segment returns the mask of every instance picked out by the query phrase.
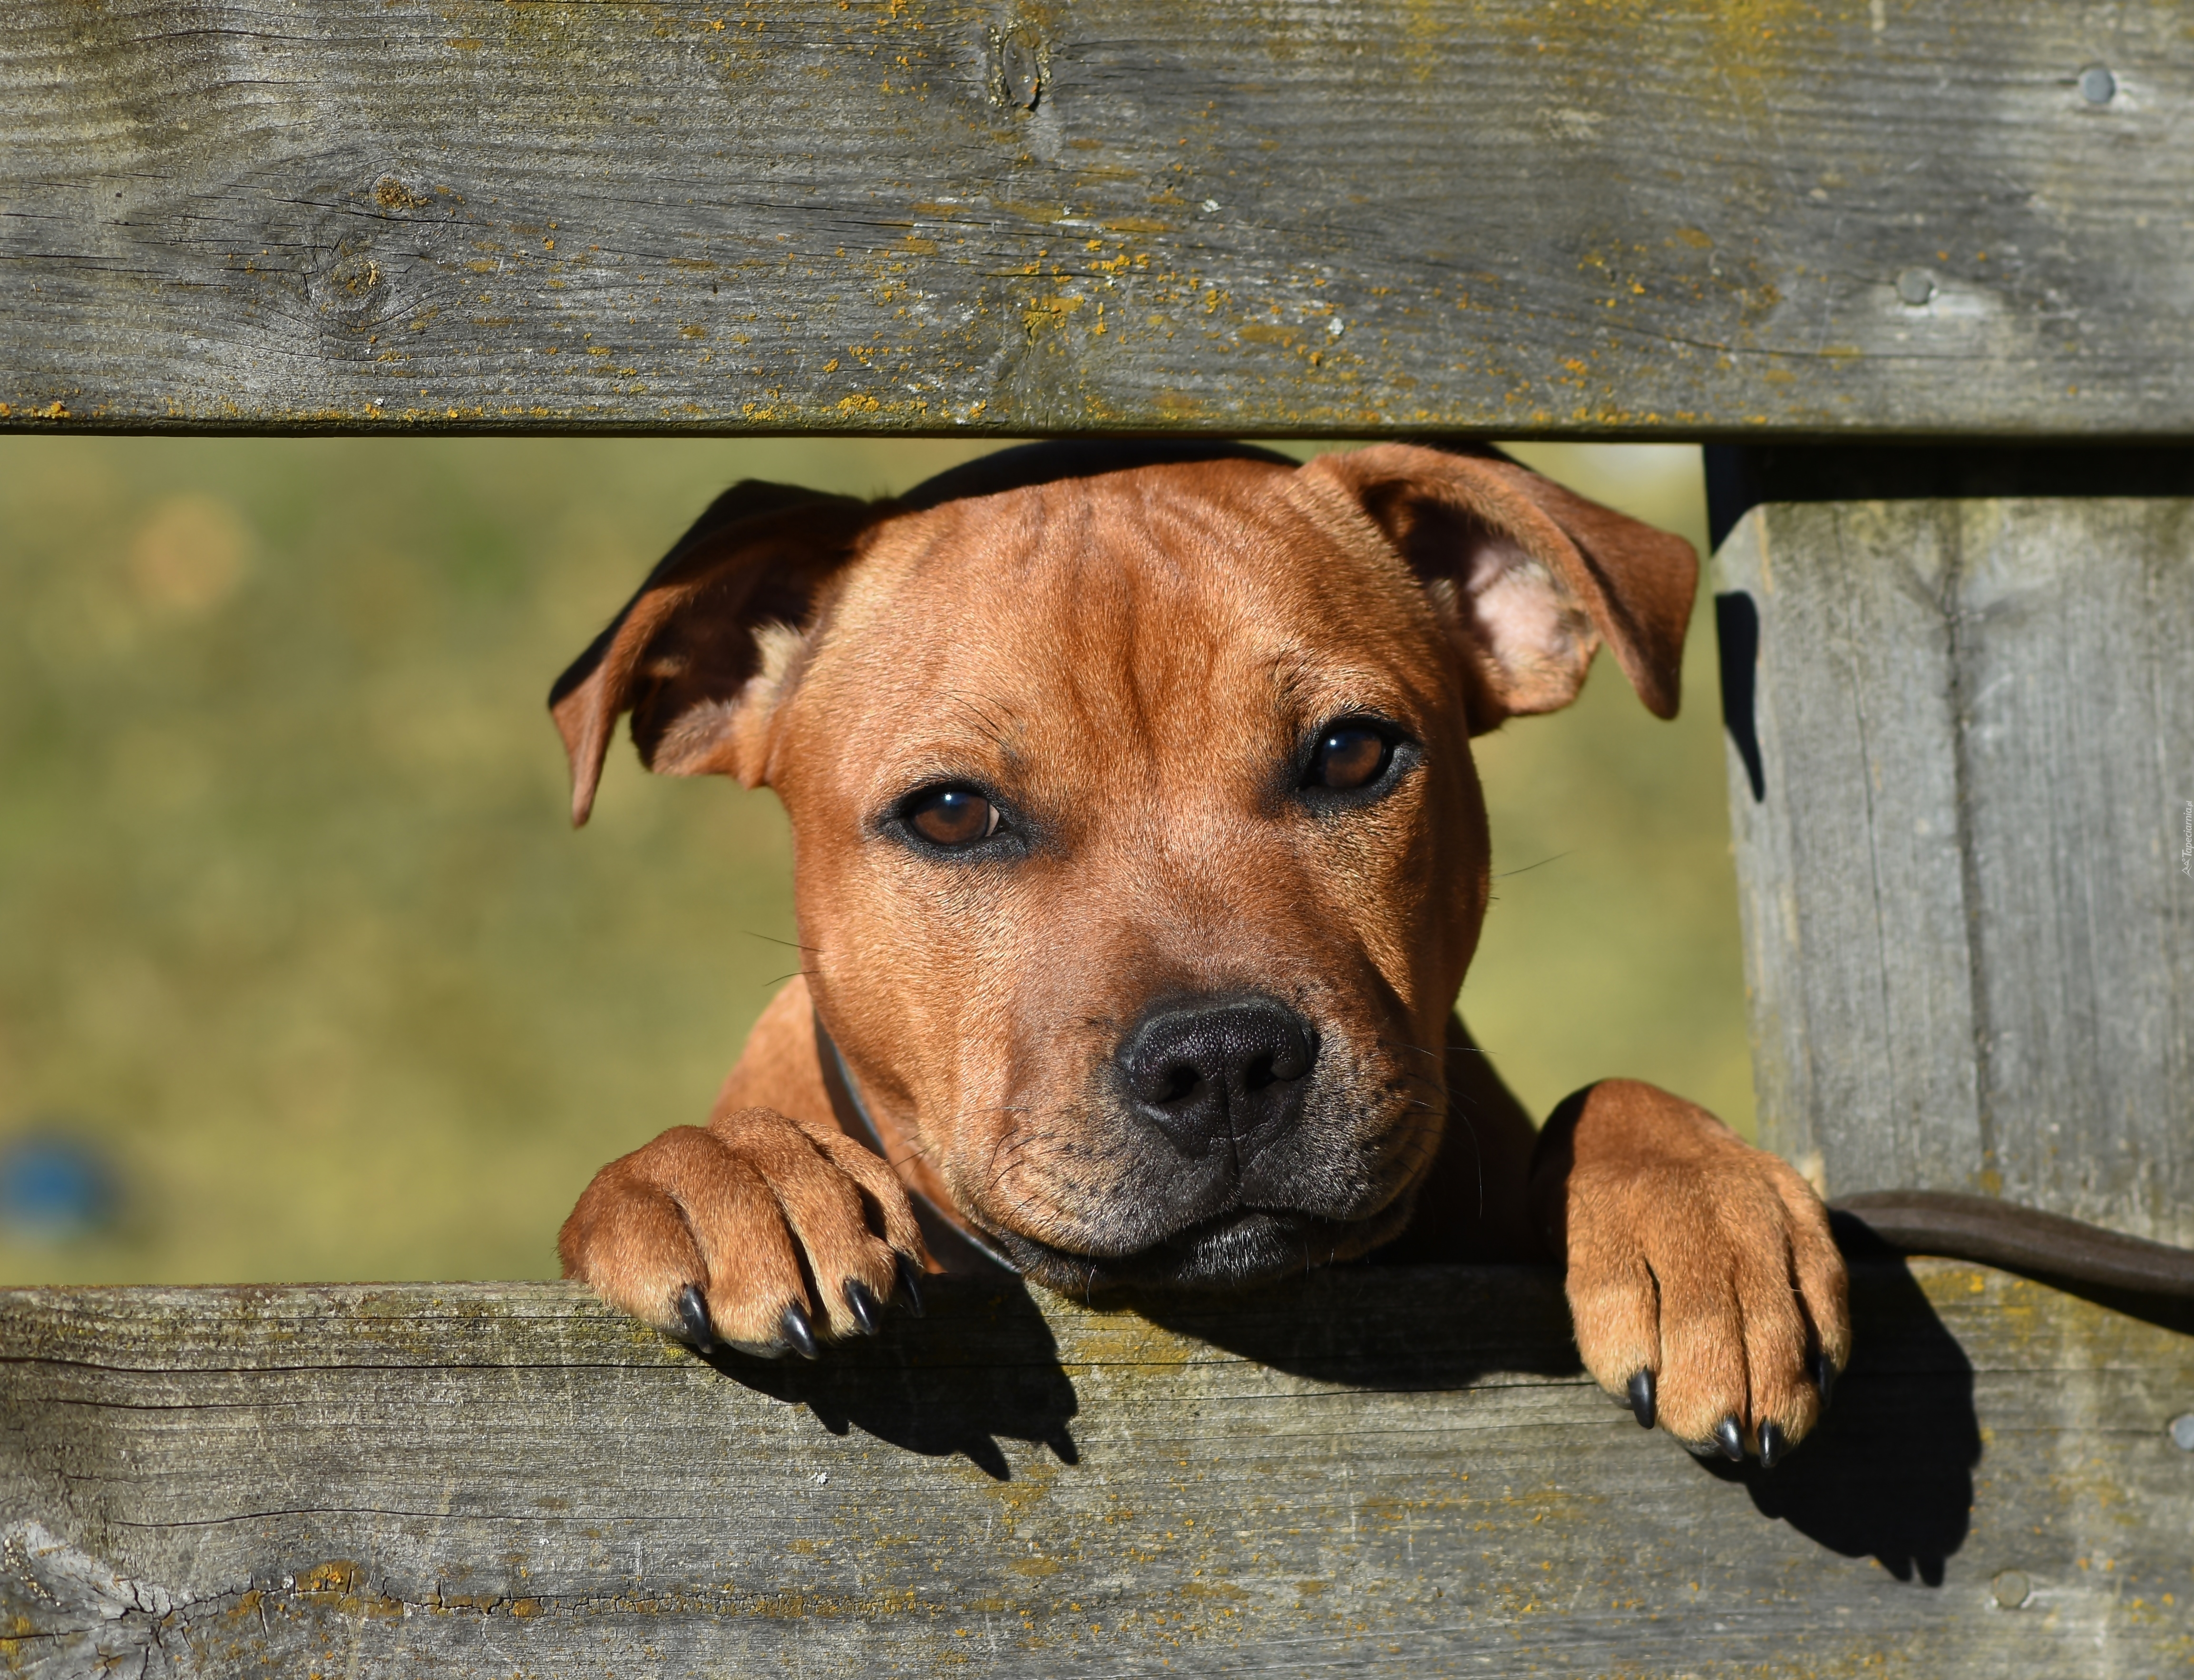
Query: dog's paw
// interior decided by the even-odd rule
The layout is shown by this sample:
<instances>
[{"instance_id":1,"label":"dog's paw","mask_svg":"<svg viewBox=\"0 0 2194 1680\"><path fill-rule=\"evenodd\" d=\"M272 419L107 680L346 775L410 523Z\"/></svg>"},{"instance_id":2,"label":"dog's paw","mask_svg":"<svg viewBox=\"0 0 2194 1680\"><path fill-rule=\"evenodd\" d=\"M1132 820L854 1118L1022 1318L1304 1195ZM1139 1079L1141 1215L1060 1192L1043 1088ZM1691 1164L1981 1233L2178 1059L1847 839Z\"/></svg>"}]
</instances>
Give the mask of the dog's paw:
<instances>
[{"instance_id":1,"label":"dog's paw","mask_svg":"<svg viewBox=\"0 0 2194 1680\"><path fill-rule=\"evenodd\" d=\"M919 1313L918 1277L927 1254L905 1192L884 1161L841 1133L802 1125L767 1109L745 1109L719 1118L709 1128L677 1127L599 1171L564 1225L558 1243L566 1276L589 1282L608 1303L705 1351L720 1340L753 1354L817 1356L819 1343L873 1332L884 1304L896 1294Z\"/></svg>"},{"instance_id":2,"label":"dog's paw","mask_svg":"<svg viewBox=\"0 0 2194 1680\"><path fill-rule=\"evenodd\" d=\"M1851 1350L1846 1271L1821 1201L1808 1184L1779 1158L1746 1144L1710 1114L1649 1085L1607 1081L1571 1098L1549 1122L1534 1182L1558 1253L1566 1254L1566 1287L1581 1356L1594 1378L1650 1427L1657 1421L1694 1452L1738 1459L1749 1451L1771 1467L1817 1424Z\"/></svg>"}]
</instances>

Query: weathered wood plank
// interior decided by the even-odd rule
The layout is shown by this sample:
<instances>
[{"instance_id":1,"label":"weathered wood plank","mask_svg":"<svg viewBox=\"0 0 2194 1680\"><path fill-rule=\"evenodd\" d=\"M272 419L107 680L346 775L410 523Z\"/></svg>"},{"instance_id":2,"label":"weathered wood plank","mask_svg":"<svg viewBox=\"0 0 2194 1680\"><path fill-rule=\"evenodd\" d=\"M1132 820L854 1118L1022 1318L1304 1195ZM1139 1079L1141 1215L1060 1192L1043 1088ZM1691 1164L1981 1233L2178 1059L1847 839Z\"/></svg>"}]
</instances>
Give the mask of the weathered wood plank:
<instances>
[{"instance_id":1,"label":"weathered wood plank","mask_svg":"<svg viewBox=\"0 0 2194 1680\"><path fill-rule=\"evenodd\" d=\"M1833 1194L1896 1186L1994 1194L2161 1241L2194 1243L2194 868L2184 849L2194 788L2194 501L2097 499L1832 504L1756 509L1718 556L1732 785L1764 1141L1794 1157L1818 1155Z\"/></svg>"},{"instance_id":2,"label":"weathered wood plank","mask_svg":"<svg viewBox=\"0 0 2194 1680\"><path fill-rule=\"evenodd\" d=\"M2194 1338L1999 1274L1927 1262L1858 1270L1858 1352L1825 1431L1773 1473L1710 1469L1635 1426L1575 1373L1556 1278L1539 1271L1343 1271L1263 1296L1162 1311L1170 1327L969 1283L940 1286L931 1316L814 1367L707 1366L560 1285L16 1292L0 1296L0 1660L29 1674L364 1675L1278 1673L2145 1675L2178 1671L2194 1656L2194 1462L2168 1426L2194 1407Z\"/></svg>"},{"instance_id":3,"label":"weathered wood plank","mask_svg":"<svg viewBox=\"0 0 2194 1680\"><path fill-rule=\"evenodd\" d=\"M2034 0L1840 0L1766 9L1508 0L1121 0L1073 7L955 0L779 0L727 5L608 0L9 0L0 18L0 423L154 429L385 427L1053 431L1191 427L1289 435L1454 427L1505 433L2125 436L2194 432L2194 43L2168 0L2082 9Z\"/></svg>"}]
</instances>

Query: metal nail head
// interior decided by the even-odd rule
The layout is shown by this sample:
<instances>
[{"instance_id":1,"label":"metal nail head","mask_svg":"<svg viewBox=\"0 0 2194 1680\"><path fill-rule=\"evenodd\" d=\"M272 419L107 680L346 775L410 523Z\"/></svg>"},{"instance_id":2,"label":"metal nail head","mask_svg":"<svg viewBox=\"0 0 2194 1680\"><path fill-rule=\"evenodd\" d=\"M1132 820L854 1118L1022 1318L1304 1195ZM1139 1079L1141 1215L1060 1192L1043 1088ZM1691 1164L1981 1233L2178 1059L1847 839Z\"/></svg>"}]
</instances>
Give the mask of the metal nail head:
<instances>
[{"instance_id":1,"label":"metal nail head","mask_svg":"<svg viewBox=\"0 0 2194 1680\"><path fill-rule=\"evenodd\" d=\"M1938 290L1935 278L1927 270L1915 267L1904 270L1896 277L1895 289L1901 301L1909 307L1916 307L1924 306L1933 300Z\"/></svg>"},{"instance_id":2,"label":"metal nail head","mask_svg":"<svg viewBox=\"0 0 2194 1680\"><path fill-rule=\"evenodd\" d=\"M2082 98L2092 106L2101 106L2109 103L2116 94L2116 85L2114 75L2108 68L2097 65L2086 67L2078 77L2078 87Z\"/></svg>"},{"instance_id":3,"label":"metal nail head","mask_svg":"<svg viewBox=\"0 0 2194 1680\"><path fill-rule=\"evenodd\" d=\"M1012 106L1031 112L1037 108L1043 95L1042 64L1038 43L1018 28L1007 33L1000 43L1001 76L1007 100Z\"/></svg>"},{"instance_id":4,"label":"metal nail head","mask_svg":"<svg viewBox=\"0 0 2194 1680\"><path fill-rule=\"evenodd\" d=\"M1994 1602L1999 1608L2008 1610L2019 1608L2026 1603L2031 1593L2031 1585L2023 1572L2011 1568L1999 1573L1992 1580L1991 1591Z\"/></svg>"},{"instance_id":5,"label":"metal nail head","mask_svg":"<svg viewBox=\"0 0 2194 1680\"><path fill-rule=\"evenodd\" d=\"M2188 1413L2174 1419L2168 1426L2168 1432L2174 1445L2183 1451L2194 1452L2194 1413Z\"/></svg>"}]
</instances>

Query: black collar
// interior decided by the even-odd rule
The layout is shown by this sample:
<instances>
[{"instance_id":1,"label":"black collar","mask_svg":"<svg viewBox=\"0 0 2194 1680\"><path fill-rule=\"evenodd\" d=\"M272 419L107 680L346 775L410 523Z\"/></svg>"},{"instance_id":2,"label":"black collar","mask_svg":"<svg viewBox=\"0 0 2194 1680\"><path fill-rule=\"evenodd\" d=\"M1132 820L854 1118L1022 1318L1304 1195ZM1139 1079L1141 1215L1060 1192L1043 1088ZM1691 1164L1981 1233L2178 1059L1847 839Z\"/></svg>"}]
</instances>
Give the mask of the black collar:
<instances>
[{"instance_id":1,"label":"black collar","mask_svg":"<svg viewBox=\"0 0 2194 1680\"><path fill-rule=\"evenodd\" d=\"M906 1193L931 1253L949 1273L987 1272L995 1268L1018 1276L1018 1270L1000 1250L946 1216L929 1198L909 1185ZM890 1166L890 1158L847 1062L818 1013L813 1014L814 1038L824 1053L825 1083L837 1120L845 1132Z\"/></svg>"}]
</instances>

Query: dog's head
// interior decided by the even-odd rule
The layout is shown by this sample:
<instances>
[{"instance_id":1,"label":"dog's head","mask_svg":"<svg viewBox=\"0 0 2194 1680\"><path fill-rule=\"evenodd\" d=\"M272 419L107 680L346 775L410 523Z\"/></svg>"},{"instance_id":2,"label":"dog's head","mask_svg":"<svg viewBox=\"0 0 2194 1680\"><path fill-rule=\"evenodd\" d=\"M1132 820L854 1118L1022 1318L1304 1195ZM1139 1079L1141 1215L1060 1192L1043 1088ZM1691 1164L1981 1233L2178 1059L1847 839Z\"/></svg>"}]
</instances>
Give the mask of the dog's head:
<instances>
[{"instance_id":1,"label":"dog's head","mask_svg":"<svg viewBox=\"0 0 2194 1680\"><path fill-rule=\"evenodd\" d=\"M1489 840L1468 740L1509 716L1567 704L1605 640L1652 711L1672 715L1697 565L1690 545L1580 499L1496 454L1387 444L1296 464L1254 450L1039 445L994 456L874 504L749 482L720 497L554 689L551 704L573 763L575 818L584 821L616 720L627 710L643 760L667 774L726 773L778 791L793 823L799 921L814 1002L866 1098L917 1144L968 1217L1041 1281L1076 1289L1116 1282L1238 1282L1364 1253L1399 1233L1444 1127L1444 1032L1487 903Z\"/></svg>"}]
</instances>

